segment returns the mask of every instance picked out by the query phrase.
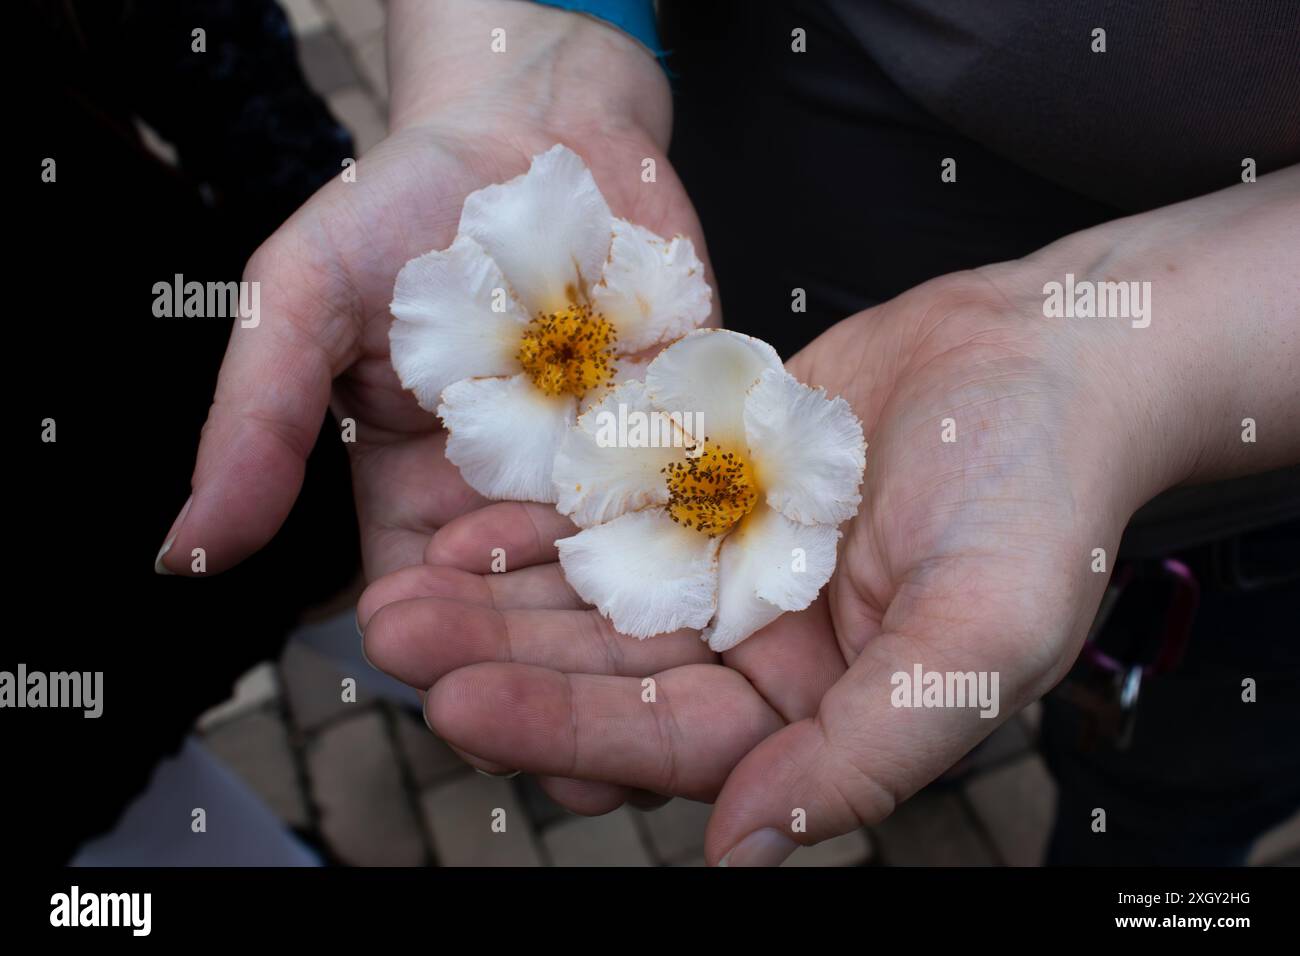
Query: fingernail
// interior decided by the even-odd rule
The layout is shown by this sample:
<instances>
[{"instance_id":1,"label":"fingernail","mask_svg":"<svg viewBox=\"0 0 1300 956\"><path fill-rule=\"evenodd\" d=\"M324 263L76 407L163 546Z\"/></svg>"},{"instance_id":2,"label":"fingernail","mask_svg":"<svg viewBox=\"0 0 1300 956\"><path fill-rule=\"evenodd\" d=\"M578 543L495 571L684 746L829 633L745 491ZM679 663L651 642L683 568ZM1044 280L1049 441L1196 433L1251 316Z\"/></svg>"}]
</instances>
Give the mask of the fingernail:
<instances>
[{"instance_id":1,"label":"fingernail","mask_svg":"<svg viewBox=\"0 0 1300 956\"><path fill-rule=\"evenodd\" d=\"M172 575L172 572L163 565L162 560L172 547L191 506L194 496L191 494L173 523L166 539L156 556L154 566L155 573L162 575Z\"/></svg>"},{"instance_id":2,"label":"fingernail","mask_svg":"<svg viewBox=\"0 0 1300 956\"><path fill-rule=\"evenodd\" d=\"M773 867L778 866L791 855L799 845L776 829L764 828L751 834L739 843L720 860L718 867Z\"/></svg>"},{"instance_id":3,"label":"fingernail","mask_svg":"<svg viewBox=\"0 0 1300 956\"><path fill-rule=\"evenodd\" d=\"M361 628L358 621L356 625L358 634L361 639L359 650L364 662L372 669L378 670L368 656L365 647L364 632Z\"/></svg>"},{"instance_id":4,"label":"fingernail","mask_svg":"<svg viewBox=\"0 0 1300 956\"><path fill-rule=\"evenodd\" d=\"M491 778L500 779L511 779L519 775L519 770L510 771L502 773L492 773L475 766L475 771L480 774Z\"/></svg>"}]
</instances>

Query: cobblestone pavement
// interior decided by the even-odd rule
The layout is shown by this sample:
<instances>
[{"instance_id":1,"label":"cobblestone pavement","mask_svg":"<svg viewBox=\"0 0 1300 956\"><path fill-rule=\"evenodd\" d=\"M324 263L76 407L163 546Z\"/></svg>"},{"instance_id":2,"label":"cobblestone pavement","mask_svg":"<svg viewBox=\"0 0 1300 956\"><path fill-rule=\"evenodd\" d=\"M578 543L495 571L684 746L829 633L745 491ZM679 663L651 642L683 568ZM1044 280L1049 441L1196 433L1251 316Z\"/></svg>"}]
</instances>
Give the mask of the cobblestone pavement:
<instances>
[{"instance_id":1,"label":"cobblestone pavement","mask_svg":"<svg viewBox=\"0 0 1300 956\"><path fill-rule=\"evenodd\" d=\"M358 643L351 609L301 631L279 661L260 664L237 682L232 698L201 717L196 728L210 750L246 782L284 822L331 863L362 866L694 866L703 865L703 835L710 807L679 798L650 813L624 808L600 818L578 818L552 802L530 777L494 778L473 771L425 728L413 698L393 700L408 691L375 674L352 650ZM1038 865L1054 818L1054 785L1035 749L1037 704L1002 725L949 776L911 799L884 823L797 852L787 866L902 865ZM1262 839L1251 862L1300 864L1300 815ZM504 832L495 832L493 822L504 822ZM340 649L353 660L340 664Z\"/></svg>"},{"instance_id":2,"label":"cobblestone pavement","mask_svg":"<svg viewBox=\"0 0 1300 956\"><path fill-rule=\"evenodd\" d=\"M427 730L416 708L372 692L380 684L359 657L353 668L295 638L279 661L260 664L237 682L232 698L201 717L197 729L209 748L234 771L292 828L331 862L348 865L703 866L703 835L710 807L680 798L650 812L625 808L599 818L578 818L552 802L530 777L496 778L474 772ZM1002 728L970 761L981 790L949 786L920 795L884 824L798 851L787 865L820 866L1031 863L1043 844L1051 817L1052 785L1031 747L1033 729L1019 716ZM350 609L326 624L324 629L356 641ZM505 833L492 832L494 815L505 818ZM350 699L348 677L356 681L355 701Z\"/></svg>"},{"instance_id":3,"label":"cobblestone pavement","mask_svg":"<svg viewBox=\"0 0 1300 956\"><path fill-rule=\"evenodd\" d=\"M710 807L679 798L650 813L626 808L599 818L578 818L554 803L526 775L504 780L476 773L428 731L415 707L373 693L382 684L358 657L355 667L342 666L302 640L292 640L280 661L261 664L238 681L231 699L201 717L197 728L208 747L264 799L280 818L332 863L363 866L481 865L492 866L703 866L703 835ZM1004 724L965 760L958 773L918 794L881 825L798 851L786 865L823 866L894 865L1036 865L1041 859L1053 818L1054 785L1035 749L1036 704ZM1262 839L1251 862L1300 864L1299 816ZM350 609L326 625L339 636L357 640ZM356 701L344 702L344 681L351 676L357 682ZM505 833L492 832L493 815L505 819Z\"/></svg>"},{"instance_id":4,"label":"cobblestone pavement","mask_svg":"<svg viewBox=\"0 0 1300 956\"><path fill-rule=\"evenodd\" d=\"M347 865L703 866L703 834L710 807L678 798L651 813L625 808L598 818L578 818L551 802L530 778L497 779L473 772L425 728L417 709L375 695L373 672L346 675L331 658L301 641L292 641L281 661L262 663L239 681L230 700L202 717L197 728L208 746L255 790L284 821L332 863ZM915 796L881 825L798 851L786 865L1035 865L1041 858L1052 822L1055 786L1035 750L1036 705L1006 723L965 761L962 773ZM280 0L296 30L305 75L355 137L361 155L384 135L387 100L381 0ZM1252 863L1300 862L1300 816L1261 840ZM356 702L344 702L341 686L347 676L357 680ZM347 641L355 640L350 609L337 619ZM505 833L491 832L494 811L504 811Z\"/></svg>"}]
</instances>

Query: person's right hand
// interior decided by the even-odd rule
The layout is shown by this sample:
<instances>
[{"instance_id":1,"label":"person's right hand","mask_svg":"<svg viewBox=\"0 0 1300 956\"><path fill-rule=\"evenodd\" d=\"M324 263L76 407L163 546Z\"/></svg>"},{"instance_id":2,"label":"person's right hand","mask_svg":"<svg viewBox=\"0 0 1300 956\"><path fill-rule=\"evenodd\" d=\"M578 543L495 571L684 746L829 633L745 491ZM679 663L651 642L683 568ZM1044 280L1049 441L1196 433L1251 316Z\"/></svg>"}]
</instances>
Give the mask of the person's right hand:
<instances>
[{"instance_id":1,"label":"person's right hand","mask_svg":"<svg viewBox=\"0 0 1300 956\"><path fill-rule=\"evenodd\" d=\"M792 375L846 399L861 419L870 443L861 511L847 524L837 568L822 597L806 610L784 616L718 658L688 630L639 641L620 635L564 583L553 542L573 530L550 506L498 503L451 522L430 541L427 562L372 584L358 605L369 660L427 694L425 713L433 730L480 765L536 772L552 797L577 812L604 813L643 790L717 802L705 841L709 862L776 863L795 848L880 820L1018 709L1056 684L1075 658L1101 598L1126 519L1141 502L1172 483L1282 465L1300 457L1292 260L1299 170L1070 238L1022 260L937 279L827 330L788 363ZM1156 278L1151 327L1134 327L1127 318L1046 318L1044 287L1071 272L1090 282ZM982 719L977 708L901 708L893 705L893 674L925 671L999 674L998 719ZM1271 429L1267 446L1239 440L1239 409L1248 409ZM493 546L511 556L507 573L490 573ZM1221 319L1243 305L1245 318L1233 326ZM805 812L806 829L790 832L795 812ZM643 696L647 677L655 679L655 700Z\"/></svg>"},{"instance_id":2,"label":"person's right hand","mask_svg":"<svg viewBox=\"0 0 1300 956\"><path fill-rule=\"evenodd\" d=\"M792 810L807 811L803 842L815 842L880 819L1062 676L1078 649L1107 577L1087 572L1092 547L1113 552L1133 498L1121 493L1130 476L1107 451L1108 430L1115 424L1089 386L1097 377L1084 338L1035 322L1033 293L1009 300L985 276L1023 265L938 279L827 330L787 364L798 379L849 401L870 440L861 511L846 524L835 575L811 608L783 616L719 656L688 629L639 641L620 634L565 583L553 542L573 529L551 506L500 502L453 520L430 540L425 563L373 582L358 605L368 661L427 694L426 717L432 729L481 769L533 771L551 797L579 813L605 812L625 800L644 801L644 791L718 803L707 840L711 863L751 837L767 851L742 851L736 859L778 861L771 853L796 849L788 833ZM891 676L927 670L999 674L1000 706L989 721L973 710L901 710L891 707ZM491 573L494 546L510 557L506 573ZM643 698L643 679L654 678L655 701ZM948 419L956 440L943 441Z\"/></svg>"},{"instance_id":3,"label":"person's right hand","mask_svg":"<svg viewBox=\"0 0 1300 956\"><path fill-rule=\"evenodd\" d=\"M299 492L305 465L327 407L356 423L356 441L349 444L366 576L375 577L420 561L429 535L449 520L483 504L443 455L444 434L401 385L389 362L390 304L396 273L409 258L451 243L466 194L524 172L531 156L563 142L585 159L613 212L665 236L687 235L708 267L698 220L665 156L671 120L667 79L651 55L617 30L585 17L515 0L396 0L390 7L389 44L393 94L391 133L356 165L354 182L337 179L319 191L255 253L243 278L261 283L261 322L252 328L235 325L192 475L192 497L169 533L157 568L188 575L191 548L205 548L208 571L225 570L265 544L281 526ZM493 30L504 30L505 52L492 52ZM656 161L654 182L642 181L645 159Z\"/></svg>"}]
</instances>

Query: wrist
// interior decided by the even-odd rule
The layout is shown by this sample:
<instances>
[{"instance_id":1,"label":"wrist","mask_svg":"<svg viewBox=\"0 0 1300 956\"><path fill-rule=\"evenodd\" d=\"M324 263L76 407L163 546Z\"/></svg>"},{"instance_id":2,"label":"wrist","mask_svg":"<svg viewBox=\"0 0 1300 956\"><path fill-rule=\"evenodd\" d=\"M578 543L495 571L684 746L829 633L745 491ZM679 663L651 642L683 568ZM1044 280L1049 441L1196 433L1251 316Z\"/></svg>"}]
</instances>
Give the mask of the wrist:
<instances>
[{"instance_id":1,"label":"wrist","mask_svg":"<svg viewBox=\"0 0 1300 956\"><path fill-rule=\"evenodd\" d=\"M1294 371L1300 364L1294 253L1300 219L1300 170L1287 170L1245 185L1080 232L1014 263L989 268L1015 277L1002 279L1055 341L1062 368L1072 368L1078 429L1105 432L1106 443L1096 449L1122 485L1124 507L1135 508L1169 487L1267 470L1300 460L1300 391ZM1073 286L1075 314L1048 315L1047 300L1059 287L1066 309ZM1260 433L1255 441L1244 440L1244 419L1252 419Z\"/></svg>"},{"instance_id":2,"label":"wrist","mask_svg":"<svg viewBox=\"0 0 1300 956\"><path fill-rule=\"evenodd\" d=\"M574 140L585 135L643 136L666 151L671 125L671 96L665 76L650 51L611 25L586 16L520 0L392 0L388 43L392 78L391 128L395 132L411 126L446 125L508 140L524 125Z\"/></svg>"}]
</instances>

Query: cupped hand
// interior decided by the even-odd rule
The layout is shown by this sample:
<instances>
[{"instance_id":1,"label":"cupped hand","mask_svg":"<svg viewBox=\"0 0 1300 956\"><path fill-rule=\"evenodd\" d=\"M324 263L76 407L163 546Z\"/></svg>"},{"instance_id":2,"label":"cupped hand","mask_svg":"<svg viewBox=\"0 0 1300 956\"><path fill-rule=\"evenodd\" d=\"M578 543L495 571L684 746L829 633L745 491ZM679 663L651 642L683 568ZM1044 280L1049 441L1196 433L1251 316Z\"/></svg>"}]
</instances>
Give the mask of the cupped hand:
<instances>
[{"instance_id":1,"label":"cupped hand","mask_svg":"<svg viewBox=\"0 0 1300 956\"><path fill-rule=\"evenodd\" d=\"M1113 555L1124 523L1142 496L1113 436L1126 427L1125 410L1101 386L1113 336L1105 329L1082 331L1045 321L1031 263L1023 261L936 280L831 328L787 364L796 378L846 398L863 421L869 445L862 508L846 526L836 573L810 609L784 616L719 658L689 631L639 641L619 635L563 582L553 542L574 529L548 506L500 502L451 522L430 540L425 563L373 584L359 606L369 660L427 693L426 718L434 731L487 769L514 768L539 774L550 795L577 812L600 813L647 792L717 802L707 834L707 859L733 864L778 862L795 849L885 818L898 803L944 771L1004 720L1058 682L1077 654L1108 577L1092 571L1094 547ZM981 717L979 708L893 707L894 674L912 675L918 664L925 671L997 674L996 716Z\"/></svg>"},{"instance_id":2,"label":"cupped hand","mask_svg":"<svg viewBox=\"0 0 1300 956\"><path fill-rule=\"evenodd\" d=\"M355 441L348 442L367 577L373 578L420 561L429 536L448 521L484 504L443 456L444 433L398 381L389 361L390 304L396 273L409 258L451 243L466 194L524 172L532 156L563 142L585 159L613 212L667 236L685 234L706 257L697 219L665 156L671 109L665 77L651 56L616 31L589 19L525 3L413 4L389 41L394 63L393 131L351 171L325 186L260 248L248 264L244 278L261 284L261 316L256 326L234 328L198 453L190 502L167 536L170 546L158 562L168 572L188 574L191 548L205 548L209 573L226 569L265 544L282 524L299 492L307 459L329 405L337 418L355 421ZM490 54L491 30L502 25L510 32L506 53Z\"/></svg>"}]
</instances>

